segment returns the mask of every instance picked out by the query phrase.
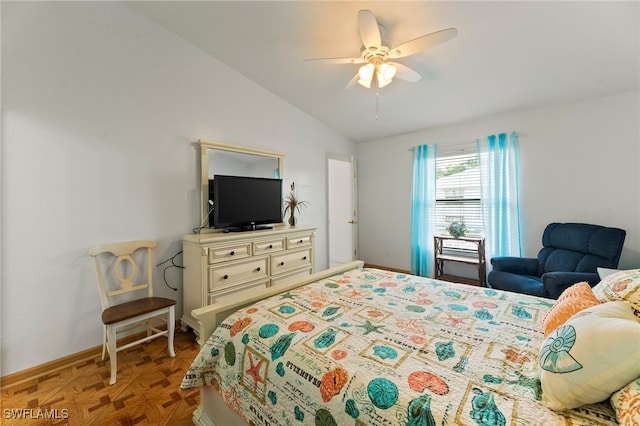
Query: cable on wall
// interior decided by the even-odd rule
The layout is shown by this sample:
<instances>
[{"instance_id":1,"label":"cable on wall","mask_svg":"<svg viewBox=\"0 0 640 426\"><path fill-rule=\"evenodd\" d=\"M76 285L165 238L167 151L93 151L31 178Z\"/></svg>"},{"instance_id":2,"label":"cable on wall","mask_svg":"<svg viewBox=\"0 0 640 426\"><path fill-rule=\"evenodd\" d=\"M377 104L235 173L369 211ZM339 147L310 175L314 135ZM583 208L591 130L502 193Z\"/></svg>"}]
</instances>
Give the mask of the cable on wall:
<instances>
[{"instance_id":1,"label":"cable on wall","mask_svg":"<svg viewBox=\"0 0 640 426\"><path fill-rule=\"evenodd\" d=\"M175 259L178 255L182 254L182 250L178 252L170 258L163 261L156 265L158 267L168 262L171 262L171 264L167 266L163 269L163 279L166 286L174 291L178 291L178 288L173 287L169 284L166 276L167 270L173 267L183 269L186 267L179 265L175 264Z\"/></svg>"},{"instance_id":2,"label":"cable on wall","mask_svg":"<svg viewBox=\"0 0 640 426\"><path fill-rule=\"evenodd\" d=\"M211 222L210 224L209 221L211 214L214 210L214 204L212 200L209 200L208 203L209 203L209 207L207 212L207 216L203 219L199 227L193 228L192 230L194 234L199 234L203 228L210 226L211 226Z\"/></svg>"}]
</instances>

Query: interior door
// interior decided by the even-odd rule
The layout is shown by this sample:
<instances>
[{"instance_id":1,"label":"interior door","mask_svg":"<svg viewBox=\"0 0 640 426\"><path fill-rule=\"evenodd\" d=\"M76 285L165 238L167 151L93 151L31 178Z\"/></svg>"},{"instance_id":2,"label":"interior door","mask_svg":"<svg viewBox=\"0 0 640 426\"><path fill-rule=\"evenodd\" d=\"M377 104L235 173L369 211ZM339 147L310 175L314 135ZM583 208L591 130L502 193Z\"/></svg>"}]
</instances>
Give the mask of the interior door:
<instances>
[{"instance_id":1,"label":"interior door","mask_svg":"<svg viewBox=\"0 0 640 426\"><path fill-rule=\"evenodd\" d=\"M356 170L354 158L335 155L328 155L328 203L329 259L330 267L349 262L357 258L357 227L356 194Z\"/></svg>"}]
</instances>

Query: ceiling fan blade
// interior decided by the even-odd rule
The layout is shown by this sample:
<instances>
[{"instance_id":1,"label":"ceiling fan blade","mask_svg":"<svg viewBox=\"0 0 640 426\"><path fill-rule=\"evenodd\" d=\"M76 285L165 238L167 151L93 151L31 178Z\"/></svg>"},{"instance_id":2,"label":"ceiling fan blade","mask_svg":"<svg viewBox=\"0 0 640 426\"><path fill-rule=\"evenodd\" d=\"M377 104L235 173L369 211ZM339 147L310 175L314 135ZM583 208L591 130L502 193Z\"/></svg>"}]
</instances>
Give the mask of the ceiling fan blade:
<instances>
[{"instance_id":1,"label":"ceiling fan blade","mask_svg":"<svg viewBox=\"0 0 640 426\"><path fill-rule=\"evenodd\" d=\"M357 64L366 62L361 58L313 58L311 59L304 59L305 62L309 61L322 62L330 64Z\"/></svg>"},{"instance_id":2,"label":"ceiling fan blade","mask_svg":"<svg viewBox=\"0 0 640 426\"><path fill-rule=\"evenodd\" d=\"M395 77L402 80L410 82L416 82L420 80L421 76L414 70L402 64L389 62L388 64L396 67L396 72Z\"/></svg>"},{"instance_id":3,"label":"ceiling fan blade","mask_svg":"<svg viewBox=\"0 0 640 426\"><path fill-rule=\"evenodd\" d=\"M447 41L453 38L457 35L457 28L450 28L443 30L437 31L414 39L404 43L392 49L388 54L388 58L397 58L409 56L431 48Z\"/></svg>"},{"instance_id":4,"label":"ceiling fan blade","mask_svg":"<svg viewBox=\"0 0 640 426\"><path fill-rule=\"evenodd\" d=\"M359 79L359 75L357 72L354 76L345 87L345 90L349 90L350 89L356 85Z\"/></svg>"},{"instance_id":5,"label":"ceiling fan blade","mask_svg":"<svg viewBox=\"0 0 640 426\"><path fill-rule=\"evenodd\" d=\"M376 18L370 10L360 10L358 13L358 19L359 31L365 48L375 47L378 48L381 46L381 37L380 32Z\"/></svg>"}]
</instances>

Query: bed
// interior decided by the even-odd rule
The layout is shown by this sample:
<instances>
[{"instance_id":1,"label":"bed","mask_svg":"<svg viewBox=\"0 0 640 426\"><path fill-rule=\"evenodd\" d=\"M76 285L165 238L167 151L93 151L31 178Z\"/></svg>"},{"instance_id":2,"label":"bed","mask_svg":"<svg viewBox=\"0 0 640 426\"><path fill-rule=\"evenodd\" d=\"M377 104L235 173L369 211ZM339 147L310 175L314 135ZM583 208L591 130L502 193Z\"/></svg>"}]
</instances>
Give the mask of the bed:
<instances>
[{"instance_id":1,"label":"bed","mask_svg":"<svg viewBox=\"0 0 640 426\"><path fill-rule=\"evenodd\" d=\"M419 277L406 274L362 267L362 262L354 262L245 298L202 308L192 312L200 323L200 336L209 336L184 378L181 389L201 388L201 402L193 417L196 424L225 426L239 424L268 425L543 425L572 425L617 424L615 413L608 402L588 405L562 412L550 410L540 402L542 392L537 373L538 354L543 337L539 319L553 306L553 300Z\"/></svg>"}]
</instances>

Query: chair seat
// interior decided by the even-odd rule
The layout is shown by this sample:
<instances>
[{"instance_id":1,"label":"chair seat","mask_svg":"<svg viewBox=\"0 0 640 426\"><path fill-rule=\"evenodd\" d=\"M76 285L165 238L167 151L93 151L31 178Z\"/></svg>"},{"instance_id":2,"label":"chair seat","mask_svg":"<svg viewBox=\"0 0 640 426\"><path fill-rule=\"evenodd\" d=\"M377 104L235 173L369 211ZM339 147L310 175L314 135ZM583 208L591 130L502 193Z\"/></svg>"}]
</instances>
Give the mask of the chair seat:
<instances>
[{"instance_id":1,"label":"chair seat","mask_svg":"<svg viewBox=\"0 0 640 426\"><path fill-rule=\"evenodd\" d=\"M520 275L507 272L499 271L495 271L490 272L487 280L491 288L525 294L543 297L549 297L540 277L524 275Z\"/></svg>"},{"instance_id":2,"label":"chair seat","mask_svg":"<svg viewBox=\"0 0 640 426\"><path fill-rule=\"evenodd\" d=\"M102 313L102 320L105 325L112 324L161 309L169 307L176 304L176 301L171 299L159 297L149 297L124 303L107 308Z\"/></svg>"}]
</instances>

